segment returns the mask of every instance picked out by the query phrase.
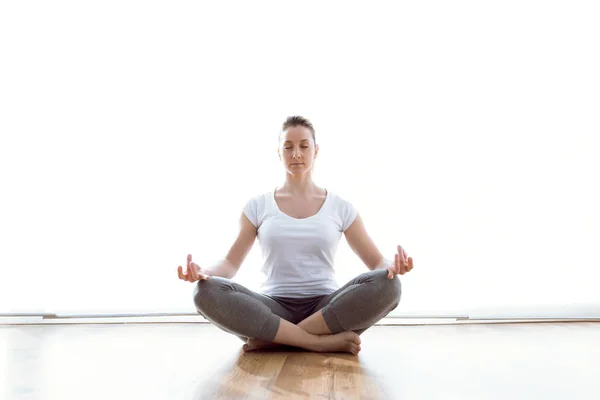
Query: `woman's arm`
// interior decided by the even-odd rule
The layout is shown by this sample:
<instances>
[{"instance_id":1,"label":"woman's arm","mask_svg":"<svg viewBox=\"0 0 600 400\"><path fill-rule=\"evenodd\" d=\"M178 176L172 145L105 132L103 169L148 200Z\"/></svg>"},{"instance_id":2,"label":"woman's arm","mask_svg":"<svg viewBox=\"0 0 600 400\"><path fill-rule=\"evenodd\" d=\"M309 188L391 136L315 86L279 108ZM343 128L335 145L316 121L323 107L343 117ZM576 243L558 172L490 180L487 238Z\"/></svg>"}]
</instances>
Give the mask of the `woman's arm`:
<instances>
[{"instance_id":1,"label":"woman's arm","mask_svg":"<svg viewBox=\"0 0 600 400\"><path fill-rule=\"evenodd\" d=\"M240 228L238 236L234 243L231 247L225 259L217 261L215 264L210 267L202 270L208 275L224 277L230 279L234 277L238 271L246 257L252 248L257 235L256 227L252 224L245 214L242 212L240 219Z\"/></svg>"},{"instance_id":2,"label":"woman's arm","mask_svg":"<svg viewBox=\"0 0 600 400\"><path fill-rule=\"evenodd\" d=\"M370 270L380 269L384 268L389 264L383 256L367 232L362 219L358 214L354 221L344 233L347 241L352 250L357 254L367 267Z\"/></svg>"}]
</instances>

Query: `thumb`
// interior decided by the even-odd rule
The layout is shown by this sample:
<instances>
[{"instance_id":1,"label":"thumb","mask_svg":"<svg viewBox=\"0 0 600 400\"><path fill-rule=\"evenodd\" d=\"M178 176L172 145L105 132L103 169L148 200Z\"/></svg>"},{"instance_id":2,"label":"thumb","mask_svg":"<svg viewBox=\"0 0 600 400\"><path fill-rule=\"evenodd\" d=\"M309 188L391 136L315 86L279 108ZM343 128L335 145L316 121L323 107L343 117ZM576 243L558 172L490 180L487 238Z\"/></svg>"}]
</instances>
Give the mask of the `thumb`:
<instances>
[{"instance_id":1,"label":"thumb","mask_svg":"<svg viewBox=\"0 0 600 400\"><path fill-rule=\"evenodd\" d=\"M394 277L394 275L392 271L388 268L387 271L388 272L387 277L389 279L393 279Z\"/></svg>"}]
</instances>

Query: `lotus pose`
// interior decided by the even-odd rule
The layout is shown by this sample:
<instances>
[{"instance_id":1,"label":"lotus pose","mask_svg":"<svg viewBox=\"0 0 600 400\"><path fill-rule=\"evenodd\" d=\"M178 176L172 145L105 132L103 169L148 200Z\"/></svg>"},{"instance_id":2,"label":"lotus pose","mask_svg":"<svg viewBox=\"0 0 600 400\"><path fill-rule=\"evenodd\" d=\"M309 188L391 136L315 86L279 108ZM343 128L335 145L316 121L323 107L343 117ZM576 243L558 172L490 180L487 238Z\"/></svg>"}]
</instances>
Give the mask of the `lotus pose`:
<instances>
[{"instance_id":1,"label":"lotus pose","mask_svg":"<svg viewBox=\"0 0 600 400\"><path fill-rule=\"evenodd\" d=\"M273 190L250 198L241 211L239 234L225 258L206 268L198 266L189 254L185 268L178 266L178 278L195 284L193 298L197 312L218 327L241 338L244 342L243 351L253 351L275 346L291 346L317 352L346 352L356 355L362 349L359 335L397 307L401 296L401 284L399 276L413 270L413 261L401 246L397 246L393 260L384 258L368 234L361 218L352 203L330 191L316 185L312 178L312 168L319 151L312 122L300 116L291 116L283 123L279 139L278 154L285 171L285 182ZM350 246L369 270L340 287L336 284L334 262L336 252L342 232ZM252 247L257 237L264 257L262 271L266 277L259 291L253 291L232 280Z\"/></svg>"}]
</instances>

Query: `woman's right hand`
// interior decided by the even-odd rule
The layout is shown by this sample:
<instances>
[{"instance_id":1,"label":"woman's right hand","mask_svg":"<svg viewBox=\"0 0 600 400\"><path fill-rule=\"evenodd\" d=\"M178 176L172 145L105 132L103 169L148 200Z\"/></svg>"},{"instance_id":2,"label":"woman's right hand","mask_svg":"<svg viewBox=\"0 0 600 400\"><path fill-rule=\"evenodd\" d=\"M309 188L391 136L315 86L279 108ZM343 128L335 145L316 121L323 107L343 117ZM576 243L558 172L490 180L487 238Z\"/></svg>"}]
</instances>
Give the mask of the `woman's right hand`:
<instances>
[{"instance_id":1,"label":"woman's right hand","mask_svg":"<svg viewBox=\"0 0 600 400\"><path fill-rule=\"evenodd\" d=\"M183 269L182 266L178 266L178 273L179 279L190 282L195 282L201 280L208 280L209 276L203 272L199 266L192 261L192 255L188 254L187 258L187 262L186 273L183 273Z\"/></svg>"}]
</instances>

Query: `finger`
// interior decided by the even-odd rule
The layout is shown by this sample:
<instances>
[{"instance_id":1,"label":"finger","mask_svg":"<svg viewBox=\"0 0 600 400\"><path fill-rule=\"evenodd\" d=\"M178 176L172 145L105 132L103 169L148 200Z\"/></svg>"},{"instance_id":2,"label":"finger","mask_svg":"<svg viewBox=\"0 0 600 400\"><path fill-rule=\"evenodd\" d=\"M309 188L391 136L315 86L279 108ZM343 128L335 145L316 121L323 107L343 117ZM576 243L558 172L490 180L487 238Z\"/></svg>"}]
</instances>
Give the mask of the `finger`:
<instances>
[{"instance_id":1,"label":"finger","mask_svg":"<svg viewBox=\"0 0 600 400\"><path fill-rule=\"evenodd\" d=\"M183 271L183 267L179 265L178 270L181 270L181 274L180 275L181 279L185 280L186 282L188 279L188 275Z\"/></svg>"},{"instance_id":2,"label":"finger","mask_svg":"<svg viewBox=\"0 0 600 400\"><path fill-rule=\"evenodd\" d=\"M196 263L191 262L190 265L191 276L193 280L194 281L198 280L198 273L197 268L199 268Z\"/></svg>"},{"instance_id":3,"label":"finger","mask_svg":"<svg viewBox=\"0 0 600 400\"><path fill-rule=\"evenodd\" d=\"M183 273L183 280L188 282L190 281L190 277L189 274L188 274L184 272Z\"/></svg>"},{"instance_id":4,"label":"finger","mask_svg":"<svg viewBox=\"0 0 600 400\"><path fill-rule=\"evenodd\" d=\"M398 254L399 274L403 275L406 271L403 257L399 254Z\"/></svg>"},{"instance_id":5,"label":"finger","mask_svg":"<svg viewBox=\"0 0 600 400\"><path fill-rule=\"evenodd\" d=\"M409 257L408 260L408 269L409 271L413 269L414 267L414 265L412 257Z\"/></svg>"},{"instance_id":6,"label":"finger","mask_svg":"<svg viewBox=\"0 0 600 400\"><path fill-rule=\"evenodd\" d=\"M399 245L397 246L398 258L398 273L401 274L403 273L402 265L403 261L403 250L401 246Z\"/></svg>"},{"instance_id":7,"label":"finger","mask_svg":"<svg viewBox=\"0 0 600 400\"><path fill-rule=\"evenodd\" d=\"M198 280L198 274L196 268L200 268L192 261L192 255L188 253L187 260L189 265L190 275L190 282L194 282Z\"/></svg>"},{"instance_id":8,"label":"finger","mask_svg":"<svg viewBox=\"0 0 600 400\"><path fill-rule=\"evenodd\" d=\"M388 267L387 272L388 272L387 277L389 279L393 279L395 274L393 273L393 269L390 267Z\"/></svg>"},{"instance_id":9,"label":"finger","mask_svg":"<svg viewBox=\"0 0 600 400\"><path fill-rule=\"evenodd\" d=\"M397 274L400 272L399 267L399 261L398 254L395 254L394 263L394 273Z\"/></svg>"},{"instance_id":10,"label":"finger","mask_svg":"<svg viewBox=\"0 0 600 400\"><path fill-rule=\"evenodd\" d=\"M407 263L407 254L405 250L402 246L398 245L398 251L402 258L405 263Z\"/></svg>"},{"instance_id":11,"label":"finger","mask_svg":"<svg viewBox=\"0 0 600 400\"><path fill-rule=\"evenodd\" d=\"M186 268L186 271L187 279L189 282L193 282L192 274L190 265L189 262Z\"/></svg>"},{"instance_id":12,"label":"finger","mask_svg":"<svg viewBox=\"0 0 600 400\"><path fill-rule=\"evenodd\" d=\"M182 267L180 266L178 266L178 275L179 279L185 279L185 277L183 273Z\"/></svg>"},{"instance_id":13,"label":"finger","mask_svg":"<svg viewBox=\"0 0 600 400\"><path fill-rule=\"evenodd\" d=\"M409 259L408 255L404 249L403 248L404 257L404 261L405 271L408 272L409 270L409 263L408 259Z\"/></svg>"}]
</instances>

